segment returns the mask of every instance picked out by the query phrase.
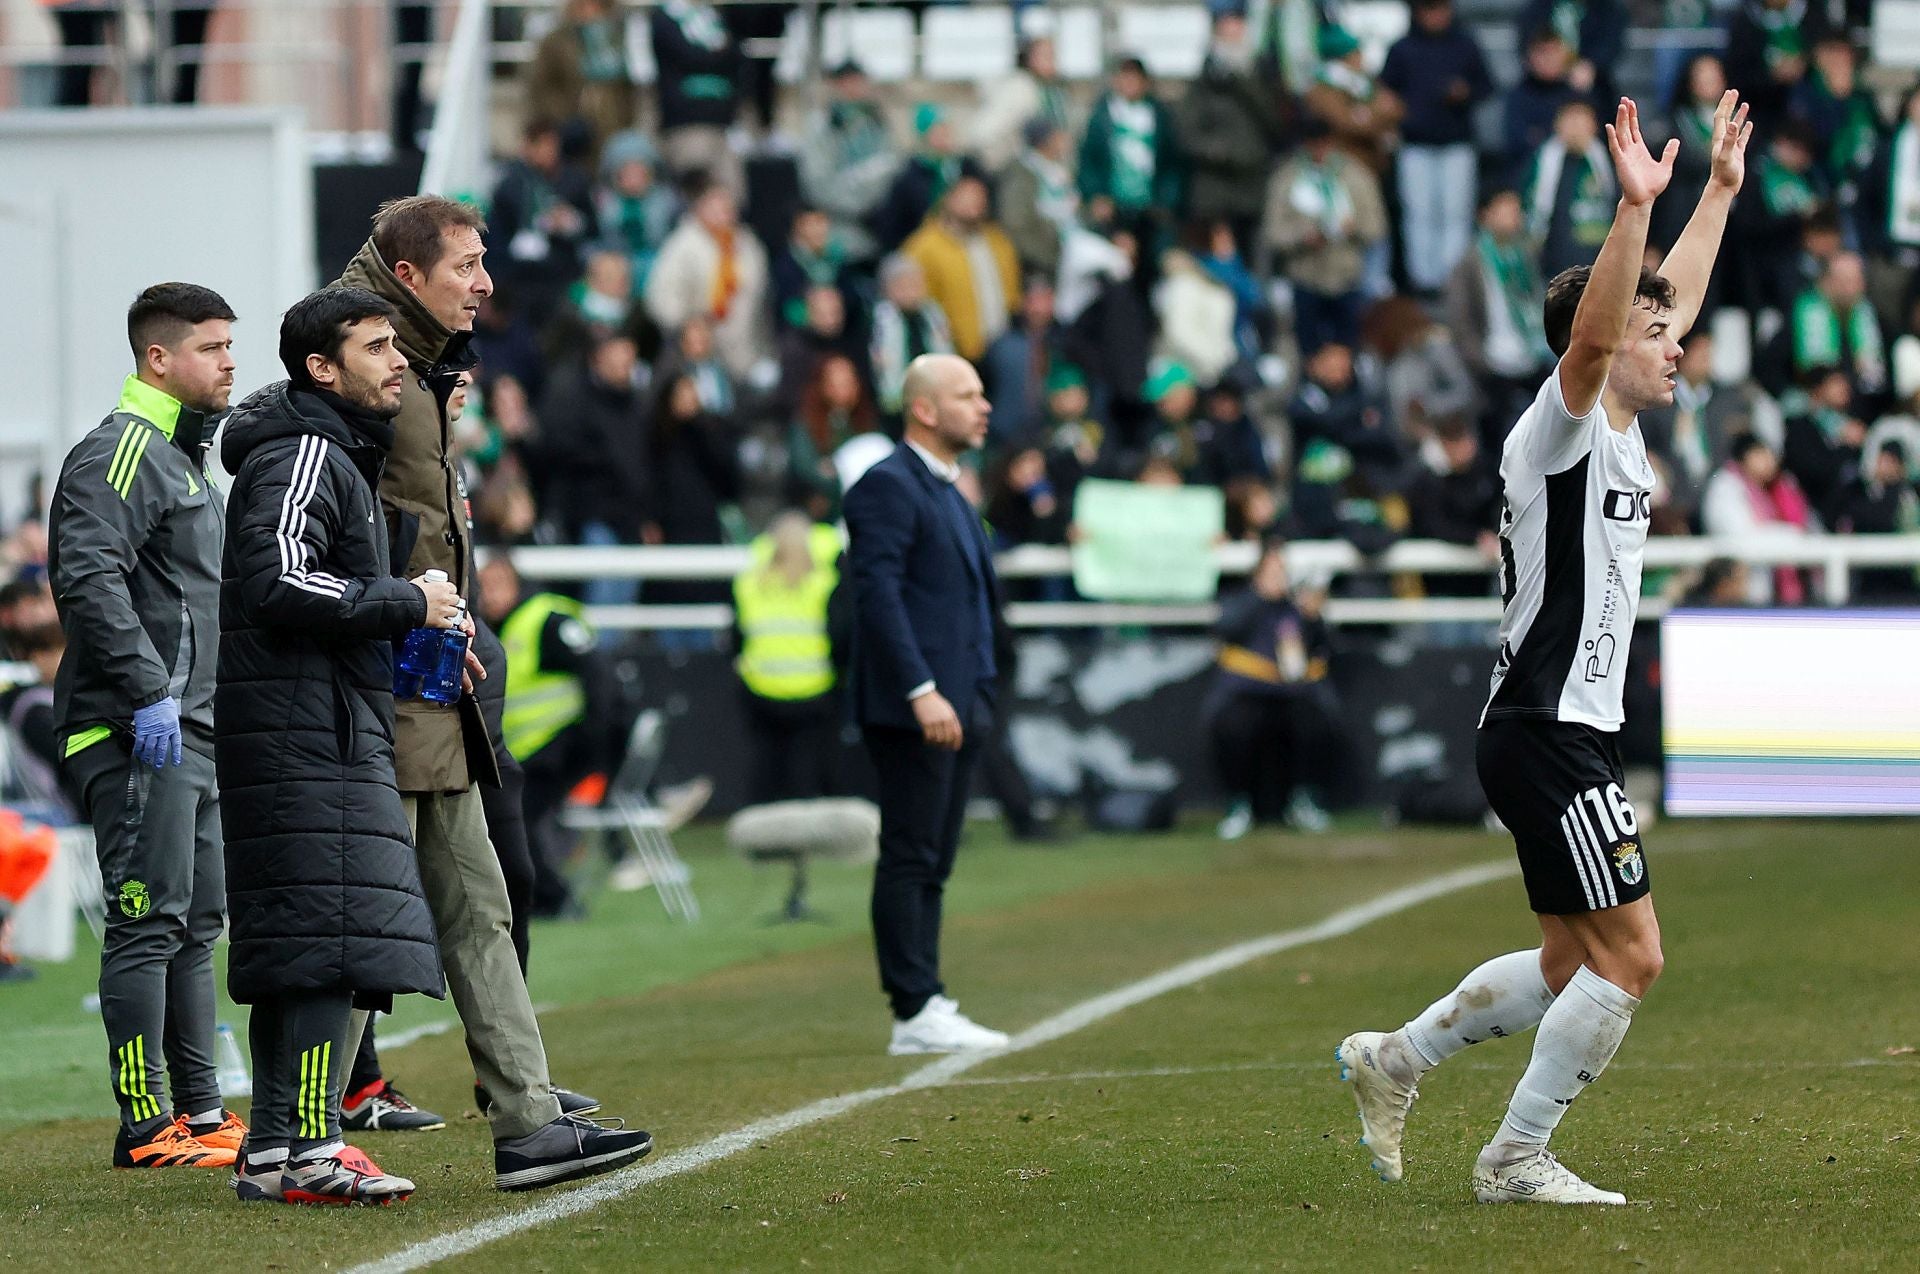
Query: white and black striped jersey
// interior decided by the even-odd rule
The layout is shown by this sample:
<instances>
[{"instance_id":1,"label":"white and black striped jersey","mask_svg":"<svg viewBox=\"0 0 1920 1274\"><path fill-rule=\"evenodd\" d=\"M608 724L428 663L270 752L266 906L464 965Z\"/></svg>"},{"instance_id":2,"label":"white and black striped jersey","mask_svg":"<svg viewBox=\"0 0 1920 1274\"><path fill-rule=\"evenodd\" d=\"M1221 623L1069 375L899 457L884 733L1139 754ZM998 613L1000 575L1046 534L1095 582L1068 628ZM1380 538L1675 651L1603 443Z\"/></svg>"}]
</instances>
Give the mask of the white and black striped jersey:
<instances>
[{"instance_id":1,"label":"white and black striped jersey","mask_svg":"<svg viewBox=\"0 0 1920 1274\"><path fill-rule=\"evenodd\" d=\"M1572 417L1562 397L1557 366L1505 441L1501 464L1505 505L1501 532L1503 615L1491 696L1481 719L1527 718L1577 722L1610 731L1620 729L1627 654L1637 612L1654 477L1637 418L1624 433L1613 429L1599 400L1583 417Z\"/></svg>"}]
</instances>

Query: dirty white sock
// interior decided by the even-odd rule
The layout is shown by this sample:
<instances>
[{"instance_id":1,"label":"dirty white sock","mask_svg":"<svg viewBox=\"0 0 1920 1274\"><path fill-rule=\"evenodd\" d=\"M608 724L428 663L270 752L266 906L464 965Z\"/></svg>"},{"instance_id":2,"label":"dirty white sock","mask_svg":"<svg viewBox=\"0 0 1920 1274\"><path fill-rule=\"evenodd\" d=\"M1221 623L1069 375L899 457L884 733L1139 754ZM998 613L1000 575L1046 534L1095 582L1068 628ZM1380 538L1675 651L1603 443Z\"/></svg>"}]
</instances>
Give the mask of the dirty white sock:
<instances>
[{"instance_id":1,"label":"dirty white sock","mask_svg":"<svg viewBox=\"0 0 1920 1274\"><path fill-rule=\"evenodd\" d=\"M1381 1050L1391 1071L1407 1065L1414 1080L1442 1061L1469 1046L1489 1038L1515 1035L1537 1026L1555 999L1541 971L1539 948L1500 955L1471 971L1452 992L1441 998L1391 1036Z\"/></svg>"},{"instance_id":2,"label":"dirty white sock","mask_svg":"<svg viewBox=\"0 0 1920 1274\"><path fill-rule=\"evenodd\" d=\"M1541 1020L1530 1062L1514 1094L1493 1145L1529 1148L1544 1146L1568 1108L1581 1092L1601 1075L1622 1042L1640 1001L1583 965Z\"/></svg>"}]
</instances>

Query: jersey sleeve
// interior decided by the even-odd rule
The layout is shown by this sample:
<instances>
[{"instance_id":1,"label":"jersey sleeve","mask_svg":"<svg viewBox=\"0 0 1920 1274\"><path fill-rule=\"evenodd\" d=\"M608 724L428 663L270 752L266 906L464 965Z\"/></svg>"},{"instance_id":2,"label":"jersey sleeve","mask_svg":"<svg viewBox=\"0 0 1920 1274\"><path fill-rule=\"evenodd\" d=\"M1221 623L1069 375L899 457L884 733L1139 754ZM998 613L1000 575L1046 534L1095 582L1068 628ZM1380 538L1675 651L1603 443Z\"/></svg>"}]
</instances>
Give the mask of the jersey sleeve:
<instances>
[{"instance_id":1,"label":"jersey sleeve","mask_svg":"<svg viewBox=\"0 0 1920 1274\"><path fill-rule=\"evenodd\" d=\"M1544 382L1531 407L1517 423L1515 444L1524 448L1525 459L1543 474L1559 473L1575 464L1591 450L1596 418L1604 419L1604 387L1591 409L1583 416L1575 416L1565 404L1557 363L1554 371Z\"/></svg>"}]
</instances>

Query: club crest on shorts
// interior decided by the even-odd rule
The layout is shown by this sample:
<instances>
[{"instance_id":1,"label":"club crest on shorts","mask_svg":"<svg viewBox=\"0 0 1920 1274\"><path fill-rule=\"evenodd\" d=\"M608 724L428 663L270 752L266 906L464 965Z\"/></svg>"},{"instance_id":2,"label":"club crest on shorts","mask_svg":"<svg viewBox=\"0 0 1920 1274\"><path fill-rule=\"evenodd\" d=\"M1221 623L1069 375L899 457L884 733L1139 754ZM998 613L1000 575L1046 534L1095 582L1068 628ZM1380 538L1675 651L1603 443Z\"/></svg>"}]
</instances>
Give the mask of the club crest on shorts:
<instances>
[{"instance_id":1,"label":"club crest on shorts","mask_svg":"<svg viewBox=\"0 0 1920 1274\"><path fill-rule=\"evenodd\" d=\"M1613 854L1616 873L1624 884L1631 886L1636 885L1644 878L1644 860L1637 841L1627 839L1613 848Z\"/></svg>"},{"instance_id":2,"label":"club crest on shorts","mask_svg":"<svg viewBox=\"0 0 1920 1274\"><path fill-rule=\"evenodd\" d=\"M139 880L129 880L122 885L118 894L118 905L123 915L129 918L138 919L148 914L151 908L150 894L146 885Z\"/></svg>"}]
</instances>

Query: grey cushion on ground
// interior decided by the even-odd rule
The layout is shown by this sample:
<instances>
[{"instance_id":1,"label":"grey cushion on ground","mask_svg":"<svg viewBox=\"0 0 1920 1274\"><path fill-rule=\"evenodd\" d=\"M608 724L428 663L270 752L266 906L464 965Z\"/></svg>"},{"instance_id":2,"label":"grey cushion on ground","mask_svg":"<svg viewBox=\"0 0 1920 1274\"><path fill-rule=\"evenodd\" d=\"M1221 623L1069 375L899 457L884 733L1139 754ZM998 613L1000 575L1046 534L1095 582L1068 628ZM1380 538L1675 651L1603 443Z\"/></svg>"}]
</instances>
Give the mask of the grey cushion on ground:
<instances>
[{"instance_id":1,"label":"grey cushion on ground","mask_svg":"<svg viewBox=\"0 0 1920 1274\"><path fill-rule=\"evenodd\" d=\"M729 819L726 830L729 846L748 857L792 854L864 864L877 860L880 817L877 805L860 798L822 798L767 803L742 809Z\"/></svg>"}]
</instances>

